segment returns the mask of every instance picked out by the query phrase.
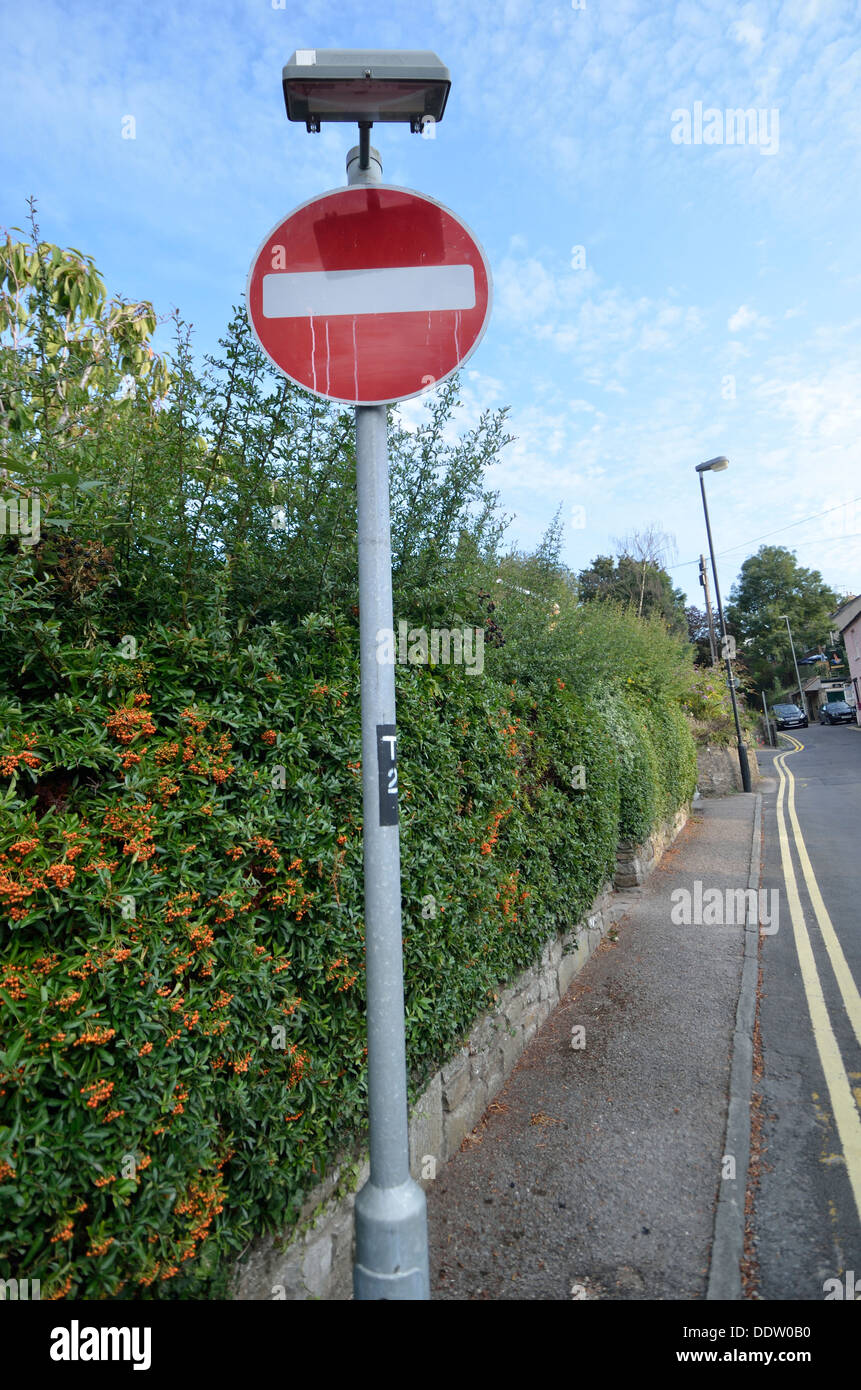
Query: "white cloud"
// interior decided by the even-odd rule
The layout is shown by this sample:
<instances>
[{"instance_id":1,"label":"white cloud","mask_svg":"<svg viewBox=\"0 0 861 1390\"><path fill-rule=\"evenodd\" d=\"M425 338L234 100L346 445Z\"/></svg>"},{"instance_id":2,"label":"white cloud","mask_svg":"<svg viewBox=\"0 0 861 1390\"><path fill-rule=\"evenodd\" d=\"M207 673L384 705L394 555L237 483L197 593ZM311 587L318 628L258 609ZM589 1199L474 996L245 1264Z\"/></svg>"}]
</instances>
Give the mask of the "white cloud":
<instances>
[{"instance_id":1,"label":"white cloud","mask_svg":"<svg viewBox=\"0 0 861 1390\"><path fill-rule=\"evenodd\" d=\"M861 432L861 397L858 390L859 363L834 365L823 369L804 372L802 363L797 357L775 363L779 374L756 380L755 395L761 403L791 423L796 437L800 441L817 440L825 449L841 443L849 450Z\"/></svg>"},{"instance_id":2,"label":"white cloud","mask_svg":"<svg viewBox=\"0 0 861 1390\"><path fill-rule=\"evenodd\" d=\"M733 333L739 332L752 326L767 327L770 321L748 306L743 304L729 317L727 325L729 331Z\"/></svg>"},{"instance_id":3,"label":"white cloud","mask_svg":"<svg viewBox=\"0 0 861 1390\"><path fill-rule=\"evenodd\" d=\"M543 350L571 356L581 364L585 379L596 386L613 379L617 392L624 389L620 380L632 370L635 357L672 352L703 331L703 316L698 306L682 306L668 297L656 300L644 295L631 298L620 286L606 286L593 269L571 271L566 263L553 264L547 255L529 254L524 245L522 254L508 254L495 272L495 311L506 328L515 328L521 338L531 335Z\"/></svg>"},{"instance_id":4,"label":"white cloud","mask_svg":"<svg viewBox=\"0 0 861 1390\"><path fill-rule=\"evenodd\" d=\"M489 409L496 409L502 404L503 388L501 381L473 368L464 369L461 377L459 405L443 432L444 443L454 444L461 435L477 426L483 413ZM400 424L410 433L414 433L422 424L426 423L433 397L432 391L399 403L396 407L396 414Z\"/></svg>"}]
</instances>

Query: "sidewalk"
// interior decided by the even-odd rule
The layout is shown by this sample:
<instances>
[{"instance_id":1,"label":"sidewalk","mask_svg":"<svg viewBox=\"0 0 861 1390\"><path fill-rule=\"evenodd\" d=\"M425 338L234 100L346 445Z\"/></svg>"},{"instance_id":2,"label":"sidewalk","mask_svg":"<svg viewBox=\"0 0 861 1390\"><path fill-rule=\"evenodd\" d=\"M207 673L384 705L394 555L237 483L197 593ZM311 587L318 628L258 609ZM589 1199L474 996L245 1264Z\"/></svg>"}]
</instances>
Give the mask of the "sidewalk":
<instances>
[{"instance_id":1,"label":"sidewalk","mask_svg":"<svg viewBox=\"0 0 861 1390\"><path fill-rule=\"evenodd\" d=\"M756 798L749 794L697 802L690 820L644 887L624 895L616 940L605 940L570 986L473 1133L428 1190L431 1289L434 1299L692 1299L705 1297L725 1141L732 1046L744 953L745 926L674 925L669 918L674 888L747 888ZM571 1049L572 1027L585 1027L585 1048Z\"/></svg>"}]
</instances>

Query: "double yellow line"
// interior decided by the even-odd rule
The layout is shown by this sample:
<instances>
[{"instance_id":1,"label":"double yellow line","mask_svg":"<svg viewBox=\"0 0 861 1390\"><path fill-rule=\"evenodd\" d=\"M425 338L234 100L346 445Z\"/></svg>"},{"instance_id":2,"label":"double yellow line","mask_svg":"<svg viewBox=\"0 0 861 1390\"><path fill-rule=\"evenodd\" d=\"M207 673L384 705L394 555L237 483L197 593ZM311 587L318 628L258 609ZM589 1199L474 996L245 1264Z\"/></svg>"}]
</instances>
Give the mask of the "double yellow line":
<instances>
[{"instance_id":1,"label":"double yellow line","mask_svg":"<svg viewBox=\"0 0 861 1390\"><path fill-rule=\"evenodd\" d=\"M827 1010L798 890L784 813L785 799L795 845L808 893L840 992L857 1041L861 1045L861 999L816 880L795 810L795 778L784 761L805 746L796 739L785 735L794 746L779 753L774 762L779 778L776 812L782 868L798 958L815 1041L858 1213L861 1221L861 1123L852 1090Z\"/></svg>"}]
</instances>

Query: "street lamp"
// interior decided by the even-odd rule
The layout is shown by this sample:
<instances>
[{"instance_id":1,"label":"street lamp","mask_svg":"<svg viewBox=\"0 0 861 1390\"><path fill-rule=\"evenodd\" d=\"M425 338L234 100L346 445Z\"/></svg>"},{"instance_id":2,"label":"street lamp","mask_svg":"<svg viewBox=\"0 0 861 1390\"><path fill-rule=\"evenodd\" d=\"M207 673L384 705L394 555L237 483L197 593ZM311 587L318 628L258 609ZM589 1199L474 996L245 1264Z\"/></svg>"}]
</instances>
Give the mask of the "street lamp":
<instances>
[{"instance_id":1,"label":"street lamp","mask_svg":"<svg viewBox=\"0 0 861 1390\"><path fill-rule=\"evenodd\" d=\"M730 652L730 644L726 630L712 538L704 482L704 474L709 471L717 472L725 470L728 466L728 460L722 455L695 466L700 476L701 491L713 574L723 650L737 738L738 753L743 790L747 792L751 792L751 782L747 751L744 745L740 724Z\"/></svg>"},{"instance_id":2,"label":"street lamp","mask_svg":"<svg viewBox=\"0 0 861 1390\"><path fill-rule=\"evenodd\" d=\"M394 665L378 662L377 635L394 630L393 618L386 404L355 406L358 535L363 805L364 894L370 1142L370 1175L355 1201L356 1252L353 1283L356 1300L426 1300L430 1298L426 1197L410 1175L404 1005L399 831L397 809L397 742ZM360 144L346 156L349 185L381 185L382 161L369 142L373 123L405 122L415 134L442 119L451 82L449 71L431 51L297 50L283 69L283 88L288 120L305 122L307 132L319 132L323 122L358 123Z\"/></svg>"},{"instance_id":3,"label":"street lamp","mask_svg":"<svg viewBox=\"0 0 861 1390\"><path fill-rule=\"evenodd\" d=\"M808 717L808 710L803 689L801 683L798 664L791 631L790 621L787 614L777 615L786 621L792 653L796 676L798 684L801 707L804 714Z\"/></svg>"},{"instance_id":4,"label":"street lamp","mask_svg":"<svg viewBox=\"0 0 861 1390\"><path fill-rule=\"evenodd\" d=\"M407 122L413 133L422 133L427 125L435 125L443 116L451 83L450 72L431 50L297 50L283 69L282 83L288 120L305 122L307 132L320 132L322 122L358 123L360 134L360 169L368 170L370 128L375 123Z\"/></svg>"}]
</instances>

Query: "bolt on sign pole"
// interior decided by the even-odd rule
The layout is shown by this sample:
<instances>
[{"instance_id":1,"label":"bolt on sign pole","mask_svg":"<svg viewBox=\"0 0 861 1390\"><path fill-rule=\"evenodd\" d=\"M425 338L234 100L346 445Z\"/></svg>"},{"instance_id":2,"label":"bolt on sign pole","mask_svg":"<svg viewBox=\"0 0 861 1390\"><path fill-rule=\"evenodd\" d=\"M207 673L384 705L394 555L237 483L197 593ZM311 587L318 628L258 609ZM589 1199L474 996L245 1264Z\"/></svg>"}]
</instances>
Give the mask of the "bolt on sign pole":
<instances>
[{"instance_id":1,"label":"bolt on sign pole","mask_svg":"<svg viewBox=\"0 0 861 1390\"><path fill-rule=\"evenodd\" d=\"M410 1177L405 1042L394 663L378 661L378 633L394 631L393 615L386 405L355 406L358 525L364 868L368 1070L370 1126L370 1179L357 1195L355 1206L356 1252L353 1293L358 1300L428 1300L430 1295L425 1192ZM349 184L382 183L380 155L364 146L365 162L356 147L346 158Z\"/></svg>"}]
</instances>

